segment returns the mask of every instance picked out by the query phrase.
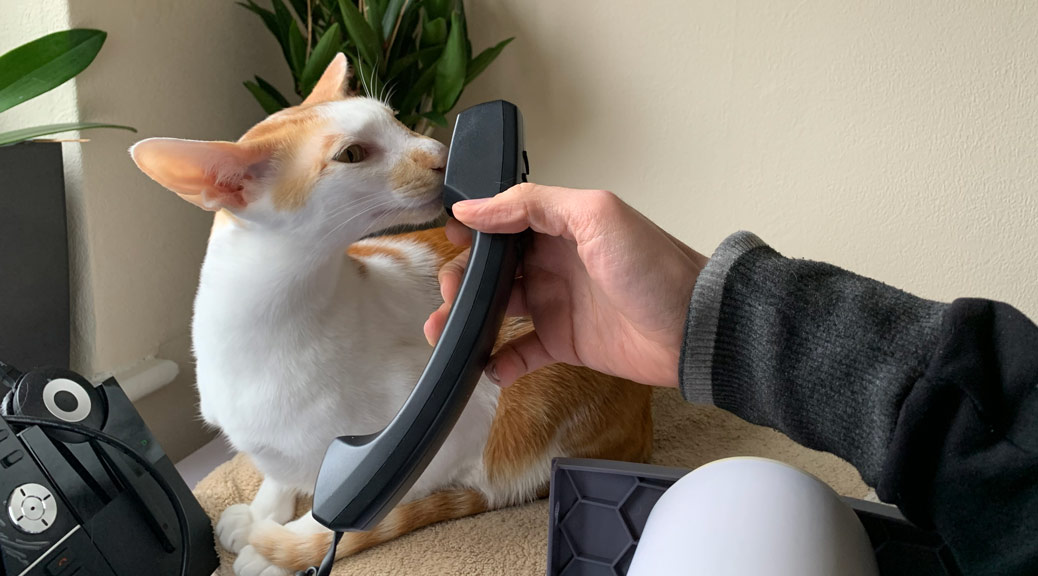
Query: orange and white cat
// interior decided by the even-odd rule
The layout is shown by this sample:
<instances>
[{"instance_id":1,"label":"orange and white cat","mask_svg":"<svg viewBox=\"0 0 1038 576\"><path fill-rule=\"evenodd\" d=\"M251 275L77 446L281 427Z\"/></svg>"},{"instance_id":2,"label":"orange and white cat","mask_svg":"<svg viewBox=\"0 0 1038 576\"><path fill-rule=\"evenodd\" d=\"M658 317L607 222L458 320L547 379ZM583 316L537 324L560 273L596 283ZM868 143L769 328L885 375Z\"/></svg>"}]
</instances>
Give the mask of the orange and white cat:
<instances>
[{"instance_id":1,"label":"orange and white cat","mask_svg":"<svg viewBox=\"0 0 1038 576\"><path fill-rule=\"evenodd\" d=\"M445 146L409 130L378 100L346 94L349 67L340 53L303 104L271 115L236 142L209 142L156 138L140 141L130 152L143 172L187 201L216 213L195 303L193 338L202 415L207 423L219 427L236 449L248 453L265 478L254 500L225 509L215 529L220 545L238 554L233 570L240 576L278 576L319 563L330 543L331 534L308 514L293 518L296 497L311 494L326 447L335 436L376 432L390 421L412 389L431 352L421 327L441 302L436 273L460 251L447 242L442 229L365 239L371 233L394 225L427 223L441 214ZM449 438L401 504L372 532L347 534L338 548L340 558L431 523L530 500L546 494L552 457L579 456L643 461L651 450L650 388L563 364L538 370L504 391L483 377ZM501 338L513 337L530 328L522 321L508 321Z\"/></svg>"}]
</instances>

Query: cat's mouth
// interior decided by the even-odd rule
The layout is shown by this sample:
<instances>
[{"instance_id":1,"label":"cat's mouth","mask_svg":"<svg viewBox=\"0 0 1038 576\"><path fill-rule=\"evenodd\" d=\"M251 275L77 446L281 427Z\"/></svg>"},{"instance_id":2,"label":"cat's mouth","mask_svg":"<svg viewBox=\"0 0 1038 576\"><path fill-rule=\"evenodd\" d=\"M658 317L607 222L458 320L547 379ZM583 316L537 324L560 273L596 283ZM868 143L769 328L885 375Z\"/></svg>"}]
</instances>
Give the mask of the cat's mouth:
<instances>
[{"instance_id":1,"label":"cat's mouth","mask_svg":"<svg viewBox=\"0 0 1038 576\"><path fill-rule=\"evenodd\" d=\"M415 225L427 223L437 218L443 212L442 187L438 186L432 191L417 198L413 197L401 199L400 203L396 202L378 211L374 215L376 220L383 223L384 227L391 227L401 225Z\"/></svg>"}]
</instances>

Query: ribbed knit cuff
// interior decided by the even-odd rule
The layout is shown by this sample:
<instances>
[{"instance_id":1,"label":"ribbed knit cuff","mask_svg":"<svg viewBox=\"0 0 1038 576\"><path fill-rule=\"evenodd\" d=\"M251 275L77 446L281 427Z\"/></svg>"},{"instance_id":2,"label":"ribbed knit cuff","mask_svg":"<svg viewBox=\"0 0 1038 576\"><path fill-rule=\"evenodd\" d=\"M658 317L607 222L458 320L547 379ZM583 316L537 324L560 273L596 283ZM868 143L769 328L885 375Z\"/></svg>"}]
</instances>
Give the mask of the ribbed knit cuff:
<instances>
[{"instance_id":1,"label":"ribbed knit cuff","mask_svg":"<svg viewBox=\"0 0 1038 576\"><path fill-rule=\"evenodd\" d=\"M696 281L687 315L684 341L680 358L679 379L681 392L687 401L697 403L713 403L712 381L713 357L716 334L726 278L733 264L743 255L755 249L768 246L758 237L749 231L740 231L731 235L720 244Z\"/></svg>"}]
</instances>

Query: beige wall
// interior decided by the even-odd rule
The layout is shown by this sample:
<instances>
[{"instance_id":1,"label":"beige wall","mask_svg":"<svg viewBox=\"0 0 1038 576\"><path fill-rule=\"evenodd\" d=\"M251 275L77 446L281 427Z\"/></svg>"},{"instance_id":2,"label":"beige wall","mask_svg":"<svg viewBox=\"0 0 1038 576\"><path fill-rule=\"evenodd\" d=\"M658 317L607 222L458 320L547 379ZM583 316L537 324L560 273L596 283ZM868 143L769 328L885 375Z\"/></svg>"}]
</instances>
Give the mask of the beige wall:
<instances>
[{"instance_id":1,"label":"beige wall","mask_svg":"<svg viewBox=\"0 0 1038 576\"><path fill-rule=\"evenodd\" d=\"M788 255L829 261L928 297L946 299L969 294L1004 299L1038 318L1038 225L1038 104L1038 4L1028 1L833 2L789 0L764 2L661 0L641 4L585 0L468 0L470 30L477 50L509 34L519 37L465 95L461 106L492 98L509 98L524 111L534 179L538 182L611 189L690 244L708 253L728 232L751 229ZM207 438L196 423L188 335L191 302L210 220L204 213L178 200L138 173L124 151L135 139L151 136L234 139L262 114L240 83L255 72L286 86L280 53L258 21L232 2L153 0L118 2L91 0L0 1L0 51L70 24L108 29L110 39L96 62L78 81L78 95L71 85L0 118L0 128L77 117L133 124L141 133L94 132L88 145L66 145L76 298L76 366L87 373L116 371L152 354L178 361L183 372L175 384L137 403L174 458Z\"/></svg>"},{"instance_id":2,"label":"beige wall","mask_svg":"<svg viewBox=\"0 0 1038 576\"><path fill-rule=\"evenodd\" d=\"M510 2L503 0L471 0L466 4L475 48L510 35L518 38L464 96L462 105L503 97L518 103L525 115L533 181L610 189L690 244L709 253L730 231L751 229L787 255L829 261L933 299L973 295L1006 300L1038 319L1038 3L1031 0L982 1L662 0L639 3L586 0Z\"/></svg>"},{"instance_id":3,"label":"beige wall","mask_svg":"<svg viewBox=\"0 0 1038 576\"><path fill-rule=\"evenodd\" d=\"M117 372L149 356L169 358L180 364L181 376L168 387L139 401L137 405L172 457L178 458L210 436L198 423L188 334L192 302L211 217L167 192L138 172L126 150L135 140L156 135L203 139L235 139L264 114L240 83L257 73L282 86L286 83L279 49L257 18L231 2L203 0L136 0L132 3L103 0L47 0L37 3L0 0L0 50L5 50L43 34L71 26L99 28L110 34L98 58L74 83L6 115L0 128L63 120L104 120L136 126L138 134L102 130L83 134L92 140L84 145L65 144L65 156L83 157L79 173L72 173L67 186L74 276L74 367L88 375Z\"/></svg>"}]
</instances>

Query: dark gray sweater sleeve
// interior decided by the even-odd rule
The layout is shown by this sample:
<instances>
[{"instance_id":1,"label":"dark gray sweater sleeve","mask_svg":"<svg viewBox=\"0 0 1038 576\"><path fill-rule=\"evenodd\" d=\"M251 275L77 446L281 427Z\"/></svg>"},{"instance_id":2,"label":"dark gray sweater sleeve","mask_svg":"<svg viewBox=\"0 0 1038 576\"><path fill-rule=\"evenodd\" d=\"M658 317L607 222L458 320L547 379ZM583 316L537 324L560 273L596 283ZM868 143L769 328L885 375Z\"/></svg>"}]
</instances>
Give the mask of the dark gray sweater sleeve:
<instances>
[{"instance_id":1,"label":"dark gray sweater sleeve","mask_svg":"<svg viewBox=\"0 0 1038 576\"><path fill-rule=\"evenodd\" d=\"M824 263L784 258L751 233L739 232L725 239L697 280L689 308L680 368L680 388L688 401L715 404L751 422L778 429L805 446L833 453L851 462L884 501L896 504L916 525L937 530L949 544L964 574L1034 574L1038 566L1038 327L1011 306L986 300L963 299L947 304L926 300Z\"/></svg>"},{"instance_id":2,"label":"dark gray sweater sleeve","mask_svg":"<svg viewBox=\"0 0 1038 576\"><path fill-rule=\"evenodd\" d=\"M777 428L805 446L838 454L855 465L869 485L876 486L901 403L913 383L922 375L933 352L946 304L925 300L827 264L783 257L750 232L739 232L724 240L696 282L688 317L682 365L681 391L689 401L714 404L756 424Z\"/></svg>"}]
</instances>

